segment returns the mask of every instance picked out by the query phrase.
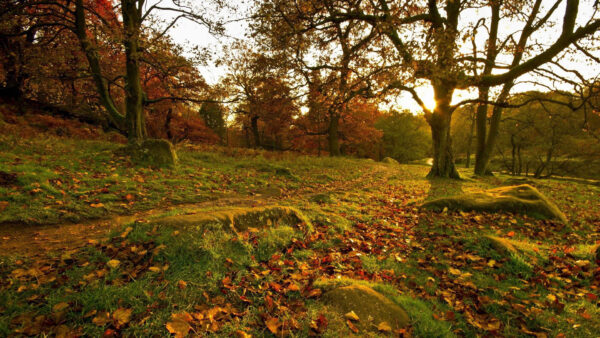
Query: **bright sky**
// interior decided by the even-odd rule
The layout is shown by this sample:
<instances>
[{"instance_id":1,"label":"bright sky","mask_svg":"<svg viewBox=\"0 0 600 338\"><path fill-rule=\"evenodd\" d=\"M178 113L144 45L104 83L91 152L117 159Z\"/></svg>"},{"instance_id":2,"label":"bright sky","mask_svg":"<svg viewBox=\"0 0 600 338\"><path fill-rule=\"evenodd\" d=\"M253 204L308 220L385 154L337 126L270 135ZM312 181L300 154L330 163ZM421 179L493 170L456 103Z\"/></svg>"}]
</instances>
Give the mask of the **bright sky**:
<instances>
[{"instance_id":1,"label":"bright sky","mask_svg":"<svg viewBox=\"0 0 600 338\"><path fill-rule=\"evenodd\" d=\"M246 21L237 21L226 25L226 34L230 37L216 37L209 33L206 28L188 21L179 21L177 25L170 30L170 34L174 41L181 44L210 48L214 62L221 56L222 49L237 39L246 39L245 35L249 29ZM580 56L573 59L563 60L571 68L576 68L586 77L598 76L597 66L592 65L587 59ZM213 84L226 74L226 67L216 67L212 61L207 66L201 66L200 71L209 83ZM408 109L414 112L421 112L420 108L408 94L402 94L392 100L391 106L397 109ZM580 7L578 23L583 24L589 19L593 12L592 2L588 0L583 0ZM417 88L418 94L429 108L433 108L435 104L431 88L427 85ZM533 75L526 75L521 77L513 92L525 91L537 88L528 81L536 79ZM560 25L553 29L541 32L536 37L537 41L552 42L560 33ZM489 18L489 9L475 10L464 14L469 22L475 22L481 17ZM457 102L467 98L473 98L475 91L457 91L454 96L454 101ZM232 20L244 17L245 13L239 11L227 15L227 19ZM485 34L481 34L476 37L479 46L484 46ZM556 12L555 17L559 19L564 15L564 4ZM241 2L235 3L242 8L248 8L248 2ZM160 17L169 18L168 14L161 12ZM562 84L557 84L562 89L571 89ZM505 35L512 32L501 31L500 36ZM522 24L515 25L515 29L519 29ZM512 26L504 24L503 28Z\"/></svg>"}]
</instances>

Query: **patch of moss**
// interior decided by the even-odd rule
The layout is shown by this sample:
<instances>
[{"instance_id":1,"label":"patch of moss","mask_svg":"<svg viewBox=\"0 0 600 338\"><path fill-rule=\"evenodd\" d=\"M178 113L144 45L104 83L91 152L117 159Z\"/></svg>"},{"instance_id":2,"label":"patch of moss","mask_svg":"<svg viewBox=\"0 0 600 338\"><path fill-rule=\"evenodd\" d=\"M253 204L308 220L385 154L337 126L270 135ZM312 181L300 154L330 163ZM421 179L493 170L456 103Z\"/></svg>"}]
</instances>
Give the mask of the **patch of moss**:
<instances>
[{"instance_id":1,"label":"patch of moss","mask_svg":"<svg viewBox=\"0 0 600 338\"><path fill-rule=\"evenodd\" d=\"M289 226L306 225L309 231L311 228L311 223L301 212L294 208L281 206L272 206L270 207L242 208L236 208L217 211L208 211L185 215L174 215L155 219L152 223L174 227L188 227L207 228L214 227L232 230L234 232L247 230L250 228L260 228L285 225Z\"/></svg>"},{"instance_id":2,"label":"patch of moss","mask_svg":"<svg viewBox=\"0 0 600 338\"><path fill-rule=\"evenodd\" d=\"M438 211L447 210L462 211L501 212L508 212L524 214L543 219L555 219L567 223L566 216L560 211L556 205L549 200L536 189L528 185L515 186L504 187L488 190L484 192L459 195L432 200L425 203L421 206L424 209Z\"/></svg>"}]
</instances>

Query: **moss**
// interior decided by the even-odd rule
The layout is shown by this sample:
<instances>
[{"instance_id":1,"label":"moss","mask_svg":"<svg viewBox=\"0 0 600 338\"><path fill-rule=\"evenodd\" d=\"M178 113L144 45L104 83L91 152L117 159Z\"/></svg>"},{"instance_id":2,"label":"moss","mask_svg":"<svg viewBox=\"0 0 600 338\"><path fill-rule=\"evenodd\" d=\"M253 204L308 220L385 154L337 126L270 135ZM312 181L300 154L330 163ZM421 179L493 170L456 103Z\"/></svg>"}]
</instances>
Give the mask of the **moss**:
<instances>
[{"instance_id":1,"label":"moss","mask_svg":"<svg viewBox=\"0 0 600 338\"><path fill-rule=\"evenodd\" d=\"M511 177L502 182L502 185L507 186L522 185L524 184L533 185L536 183L532 180L527 178L519 177Z\"/></svg>"},{"instance_id":2,"label":"moss","mask_svg":"<svg viewBox=\"0 0 600 338\"><path fill-rule=\"evenodd\" d=\"M148 165L158 167L174 167L178 162L178 158L173 146L169 141L161 139L149 139L137 144L130 144L125 147L118 150L116 154L129 155L137 163L143 165Z\"/></svg>"},{"instance_id":3,"label":"moss","mask_svg":"<svg viewBox=\"0 0 600 338\"><path fill-rule=\"evenodd\" d=\"M321 194L316 194L311 196L310 199L310 201L315 203L322 204L329 204L334 202L333 198L332 198L331 194L327 193L319 193Z\"/></svg>"},{"instance_id":4,"label":"moss","mask_svg":"<svg viewBox=\"0 0 600 338\"><path fill-rule=\"evenodd\" d=\"M281 206L272 206L270 207L244 208L238 208L215 211L208 211L185 215L177 215L164 217L153 220L153 223L166 226L179 227L195 227L204 229L217 228L229 229L234 232L247 230L250 228L262 228L281 225L296 226L300 224L305 224L310 231L311 225L309 220L305 218L301 212L294 208Z\"/></svg>"},{"instance_id":5,"label":"moss","mask_svg":"<svg viewBox=\"0 0 600 338\"><path fill-rule=\"evenodd\" d=\"M382 161L382 163L394 165L399 165L399 162L396 160L390 157L385 157Z\"/></svg>"},{"instance_id":6,"label":"moss","mask_svg":"<svg viewBox=\"0 0 600 338\"><path fill-rule=\"evenodd\" d=\"M504 187L488 190L484 192L459 195L455 196L437 199L424 203L421 207L428 210L440 211L445 209L454 210L470 211L493 212L509 212L525 214L535 217L545 219L555 219L567 223L566 217L558 208L555 204L550 201L535 188L528 185Z\"/></svg>"},{"instance_id":7,"label":"moss","mask_svg":"<svg viewBox=\"0 0 600 338\"><path fill-rule=\"evenodd\" d=\"M358 284L345 286L336 288L326 293L323 297L325 303L335 309L342 315L352 311L358 316L360 320L357 325L364 329L375 329L382 322L387 322L393 329L406 328L409 324L409 319L408 315L402 308L380 293L367 286Z\"/></svg>"}]
</instances>

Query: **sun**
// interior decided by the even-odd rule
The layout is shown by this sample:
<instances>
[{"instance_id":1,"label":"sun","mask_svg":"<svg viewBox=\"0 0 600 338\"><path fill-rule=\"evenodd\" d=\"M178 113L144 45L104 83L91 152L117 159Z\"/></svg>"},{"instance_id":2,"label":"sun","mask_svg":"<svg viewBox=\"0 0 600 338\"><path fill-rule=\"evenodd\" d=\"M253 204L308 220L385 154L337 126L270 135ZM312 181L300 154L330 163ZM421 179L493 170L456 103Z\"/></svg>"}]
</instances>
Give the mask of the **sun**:
<instances>
[{"instance_id":1,"label":"sun","mask_svg":"<svg viewBox=\"0 0 600 338\"><path fill-rule=\"evenodd\" d=\"M431 85L427 84L423 84L423 85L416 88L416 91L419 97L423 102L423 103L428 110L433 111L436 107L437 106L436 101L434 97L434 93L433 88Z\"/></svg>"}]
</instances>

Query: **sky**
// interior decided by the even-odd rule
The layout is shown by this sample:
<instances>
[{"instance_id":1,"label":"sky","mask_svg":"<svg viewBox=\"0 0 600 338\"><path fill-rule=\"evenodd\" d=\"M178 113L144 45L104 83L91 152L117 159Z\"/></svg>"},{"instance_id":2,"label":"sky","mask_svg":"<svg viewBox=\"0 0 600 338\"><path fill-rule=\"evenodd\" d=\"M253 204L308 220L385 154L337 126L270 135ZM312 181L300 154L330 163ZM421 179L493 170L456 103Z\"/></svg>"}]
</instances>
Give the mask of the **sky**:
<instances>
[{"instance_id":1,"label":"sky","mask_svg":"<svg viewBox=\"0 0 600 338\"><path fill-rule=\"evenodd\" d=\"M187 45L195 45L209 49L214 61L221 57L223 48L229 45L237 39L244 40L248 31L248 23L243 20L236 20L246 16L250 0L240 0L235 2L240 9L234 12L228 12L224 14L225 20L234 21L226 24L226 37L217 37L211 34L205 27L189 21L179 21L177 25L170 29L169 34L176 43ZM573 59L561 60L571 68L577 68L585 77L599 76L597 69L598 65L594 65L580 55ZM415 113L421 112L421 108L416 103L408 94L402 94L392 98L390 105L385 104L383 108L407 109ZM210 85L216 83L226 74L227 70L224 66L216 67L212 61L206 65L200 66L200 71ZM530 74L521 77L513 92L518 92L536 89L542 89L529 82L540 79ZM417 92L428 108L432 109L435 105L432 89L428 84L417 88ZM584 24L593 13L592 0L583 0L580 6L578 24ZM560 33L560 25L539 33L535 38L539 41L552 42ZM469 22L474 22L482 17L489 18L489 9L466 12L464 19ZM469 98L475 98L477 91L457 91L454 95L454 103ZM487 34L480 34L475 38L479 45L483 47ZM502 26L504 30L500 32L500 36L510 33L511 22ZM564 13L564 5L560 6L553 17L560 19ZM171 15L164 12L157 12L162 19L168 19ZM560 83L555 86L565 90L572 88ZM516 30L522 25L514 25Z\"/></svg>"}]
</instances>

